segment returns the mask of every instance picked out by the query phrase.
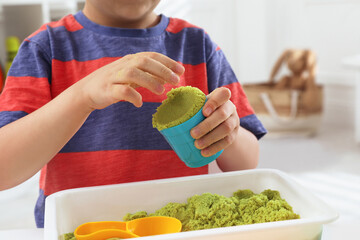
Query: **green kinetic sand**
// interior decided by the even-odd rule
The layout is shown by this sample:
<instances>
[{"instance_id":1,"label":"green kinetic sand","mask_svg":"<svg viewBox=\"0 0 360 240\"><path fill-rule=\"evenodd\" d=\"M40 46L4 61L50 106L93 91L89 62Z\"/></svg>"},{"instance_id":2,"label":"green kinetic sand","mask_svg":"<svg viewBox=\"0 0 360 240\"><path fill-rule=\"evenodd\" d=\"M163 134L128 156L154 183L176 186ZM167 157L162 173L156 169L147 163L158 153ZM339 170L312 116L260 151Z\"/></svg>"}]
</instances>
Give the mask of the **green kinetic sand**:
<instances>
[{"instance_id":1,"label":"green kinetic sand","mask_svg":"<svg viewBox=\"0 0 360 240\"><path fill-rule=\"evenodd\" d=\"M150 216L168 216L177 218L183 223L182 231L188 231L233 226L286 220L297 219L301 217L298 214L294 213L291 206L285 200L281 198L278 191L266 190L259 194L255 194L250 190L240 190L234 193L232 197L227 197L217 194L205 193L201 195L195 195L189 198L186 203L169 203L162 208L149 215L145 210L134 214L128 214L123 218L126 222L138 218Z\"/></svg>"},{"instance_id":2,"label":"green kinetic sand","mask_svg":"<svg viewBox=\"0 0 360 240\"><path fill-rule=\"evenodd\" d=\"M192 117L202 108L204 104L206 99L206 95L199 89L195 87L185 86L173 89L167 93L167 97L158 108L152 119L153 127L158 129L160 131L168 128L173 127L185 122Z\"/></svg>"}]
</instances>

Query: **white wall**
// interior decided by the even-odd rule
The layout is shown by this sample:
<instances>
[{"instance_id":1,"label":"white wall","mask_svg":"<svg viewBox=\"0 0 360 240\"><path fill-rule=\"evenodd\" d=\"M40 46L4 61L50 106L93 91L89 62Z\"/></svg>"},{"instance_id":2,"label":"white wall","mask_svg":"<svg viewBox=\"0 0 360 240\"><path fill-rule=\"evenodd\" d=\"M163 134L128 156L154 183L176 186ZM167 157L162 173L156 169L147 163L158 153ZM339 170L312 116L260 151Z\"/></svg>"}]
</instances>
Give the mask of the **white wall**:
<instances>
[{"instance_id":1,"label":"white wall","mask_svg":"<svg viewBox=\"0 0 360 240\"><path fill-rule=\"evenodd\" d=\"M162 0L156 10L156 12L163 13L168 16L176 17L184 19L196 25L205 29L209 34L213 41L217 43L225 53L237 76L243 82L256 81L265 79L268 74L266 42L267 41L265 25L267 12L265 0L253 0L249 1L243 0L180 0L176 1L170 0Z\"/></svg>"},{"instance_id":2,"label":"white wall","mask_svg":"<svg viewBox=\"0 0 360 240\"><path fill-rule=\"evenodd\" d=\"M288 47L311 48L318 55L318 79L323 83L335 83L353 85L354 73L344 68L341 61L345 57L360 53L360 28L357 26L360 21L360 0L294 0L290 1L286 0L272 0L267 3L267 8L271 16L267 25L269 30L272 29L269 33L269 50L268 61L272 62L283 49Z\"/></svg>"}]
</instances>

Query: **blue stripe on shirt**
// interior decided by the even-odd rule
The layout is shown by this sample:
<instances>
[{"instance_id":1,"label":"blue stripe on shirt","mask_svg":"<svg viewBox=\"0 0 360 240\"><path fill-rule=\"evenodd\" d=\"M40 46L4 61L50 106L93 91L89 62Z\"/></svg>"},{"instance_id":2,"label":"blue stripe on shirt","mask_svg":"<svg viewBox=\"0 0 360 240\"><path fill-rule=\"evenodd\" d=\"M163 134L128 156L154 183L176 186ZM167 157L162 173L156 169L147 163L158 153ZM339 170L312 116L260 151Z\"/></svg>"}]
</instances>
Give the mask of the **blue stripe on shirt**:
<instances>
[{"instance_id":1,"label":"blue stripe on shirt","mask_svg":"<svg viewBox=\"0 0 360 240\"><path fill-rule=\"evenodd\" d=\"M254 134L257 138L258 139L262 138L267 132L266 130L255 114L253 114L240 118L240 126L248 130Z\"/></svg>"},{"instance_id":2,"label":"blue stripe on shirt","mask_svg":"<svg viewBox=\"0 0 360 240\"><path fill-rule=\"evenodd\" d=\"M152 127L152 117L160 103L153 103L145 102L141 108L137 108L127 102L119 102L108 107L102 110L95 110L80 129L68 143L64 147L61 151L63 153L92 151L115 150L171 150L171 148L162 135L158 131ZM257 119L255 115L250 115L240 119L241 126L252 132L260 139L265 133L264 129Z\"/></svg>"},{"instance_id":3,"label":"blue stripe on shirt","mask_svg":"<svg viewBox=\"0 0 360 240\"><path fill-rule=\"evenodd\" d=\"M170 150L171 148L166 141L158 131L152 127L152 117L160 103L153 103L145 102L141 108L134 107L131 103L125 102L119 102L100 110L96 110L90 114L87 120L79 130L73 137L64 147L61 151L62 153L69 152L101 151L104 150L130 150L134 149L145 150L159 150L161 149Z\"/></svg>"},{"instance_id":4,"label":"blue stripe on shirt","mask_svg":"<svg viewBox=\"0 0 360 240\"><path fill-rule=\"evenodd\" d=\"M0 128L10 123L27 115L27 113L23 111L0 111Z\"/></svg>"},{"instance_id":5,"label":"blue stripe on shirt","mask_svg":"<svg viewBox=\"0 0 360 240\"><path fill-rule=\"evenodd\" d=\"M51 48L41 45L41 39L46 32L41 32L35 36L28 42L24 42L25 45L33 45L33 46L20 49L19 54L20 59L29 59L25 66L13 66L14 70L11 72L11 76L25 76L32 72L31 76L38 77L46 77L50 76L50 72L40 71L35 72L30 69L37 69L37 62L26 56L32 54L28 51L44 52L43 56L49 55L50 61L54 59L62 61L69 61L73 60L82 61L86 61L100 59L106 57L121 57L140 52L154 51L165 55L178 62L185 64L197 65L202 63L205 58L205 51L202 47L202 39L201 35L190 29L183 30L184 34L189 35L185 37L183 34L166 33L156 38L146 39L124 38L111 37L104 35L95 37L86 30L81 30L74 32L67 32L64 27L58 27L51 30L51 36L50 40L52 45ZM181 51L176 47L173 46L177 46L184 49ZM158 45L159 42L165 42L165 44ZM159 38L164 38L167 40L159 40ZM126 46L125 48L113 46ZM101 51L98 50L101 46Z\"/></svg>"}]
</instances>

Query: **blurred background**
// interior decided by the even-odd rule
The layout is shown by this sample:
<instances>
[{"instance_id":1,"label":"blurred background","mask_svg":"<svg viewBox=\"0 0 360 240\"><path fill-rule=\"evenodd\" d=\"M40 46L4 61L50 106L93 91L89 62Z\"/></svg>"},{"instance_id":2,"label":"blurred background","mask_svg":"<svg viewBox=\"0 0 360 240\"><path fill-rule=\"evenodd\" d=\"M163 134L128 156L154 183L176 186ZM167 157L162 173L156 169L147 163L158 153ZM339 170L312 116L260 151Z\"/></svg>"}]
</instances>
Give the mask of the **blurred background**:
<instances>
[{"instance_id":1,"label":"blurred background","mask_svg":"<svg viewBox=\"0 0 360 240\"><path fill-rule=\"evenodd\" d=\"M341 216L337 221L326 226L323 239L345 239L338 237L345 232L352 237L360 232L355 226L360 226L360 34L360 0L179 0L162 0L156 10L157 13L163 13L168 16L182 18L205 29L225 53L239 80L243 84L255 85L269 81L271 72L277 60L288 49L310 50L316 57L315 84L321 87L321 109L316 112L316 119L305 124L310 114L301 114L301 95L304 89L300 89L300 95L298 103L298 115L293 118L282 116L283 121L274 122L270 113L256 112L265 116L264 125L269 128L269 134L260 141L261 150L259 168L275 168L286 172L338 211ZM67 14L81 10L85 0L0 0L0 63L5 74L7 65L16 51L18 44L16 38L20 42L46 22L57 20ZM26 182L12 189L0 192L0 229L34 228L33 211L38 192L38 174ZM291 75L291 70L287 69L285 61L276 78L278 79L283 75ZM211 173L220 171L213 163L210 167ZM290 110L291 99L282 101ZM288 122L299 120L295 128ZM291 95L291 89L282 89ZM276 111L280 114L280 111L273 102ZM310 74L304 70L305 78Z\"/></svg>"}]
</instances>

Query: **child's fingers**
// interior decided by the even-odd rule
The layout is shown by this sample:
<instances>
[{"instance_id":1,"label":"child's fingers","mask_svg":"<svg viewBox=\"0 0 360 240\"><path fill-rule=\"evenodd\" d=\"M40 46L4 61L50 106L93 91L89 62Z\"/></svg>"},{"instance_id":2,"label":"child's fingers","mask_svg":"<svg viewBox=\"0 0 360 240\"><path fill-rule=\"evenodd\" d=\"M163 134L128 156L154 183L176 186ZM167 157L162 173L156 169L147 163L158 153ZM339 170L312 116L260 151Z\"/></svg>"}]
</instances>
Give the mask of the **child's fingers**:
<instances>
[{"instance_id":1,"label":"child's fingers","mask_svg":"<svg viewBox=\"0 0 360 240\"><path fill-rule=\"evenodd\" d=\"M237 115L238 114L232 114L231 116L210 132L204 136L199 139L198 138L195 142L195 146L199 149L203 149L208 147L216 142L226 138L227 136L231 135L234 130L239 127L239 119ZM225 139L231 142L227 142L230 144L233 139L229 138Z\"/></svg>"},{"instance_id":2,"label":"child's fingers","mask_svg":"<svg viewBox=\"0 0 360 240\"><path fill-rule=\"evenodd\" d=\"M151 58L146 57L141 60L141 61L138 66L139 69L152 75L162 80L161 82L168 82L174 85L178 84L179 80L180 80L179 75L178 75L173 71L162 63Z\"/></svg>"},{"instance_id":3,"label":"child's fingers","mask_svg":"<svg viewBox=\"0 0 360 240\"><path fill-rule=\"evenodd\" d=\"M184 69L180 64L166 56L158 53L148 52L145 52L127 56L124 63L120 65L120 69L116 76L115 83L123 83L129 84L132 86L140 86L144 87L148 89L156 94L162 94L164 90L163 84L168 82L174 85L178 84L179 80L180 80L179 75L183 73Z\"/></svg>"},{"instance_id":4,"label":"child's fingers","mask_svg":"<svg viewBox=\"0 0 360 240\"><path fill-rule=\"evenodd\" d=\"M161 82L156 79L151 75L135 67L129 67L119 71L117 75L117 79L115 80L115 84L123 84L133 86L140 86L148 89L156 94L161 94L164 92L164 88Z\"/></svg>"},{"instance_id":5,"label":"child's fingers","mask_svg":"<svg viewBox=\"0 0 360 240\"><path fill-rule=\"evenodd\" d=\"M118 101L124 100L130 102L136 107L141 107L142 105L142 97L140 93L138 92L132 87L128 85L122 84L114 84L112 87L112 92L111 90L112 96L112 97Z\"/></svg>"},{"instance_id":6,"label":"child's fingers","mask_svg":"<svg viewBox=\"0 0 360 240\"><path fill-rule=\"evenodd\" d=\"M179 82L179 77L184 71L183 66L175 61L166 56L159 53L147 52L140 52L142 53L130 54L99 69L88 75L84 81L86 82L86 91L88 94L89 104L92 108L101 109L117 101L123 100L128 101L139 107L142 105L142 96L134 89L140 86L145 88L158 95L162 94L165 89L163 85L167 82L169 82L175 85Z\"/></svg>"},{"instance_id":7,"label":"child's fingers","mask_svg":"<svg viewBox=\"0 0 360 240\"><path fill-rule=\"evenodd\" d=\"M145 52L144 54L150 58L151 58L161 63L172 71L179 76L180 76L184 73L185 69L183 66L165 55L159 53L153 52Z\"/></svg>"},{"instance_id":8,"label":"child's fingers","mask_svg":"<svg viewBox=\"0 0 360 240\"><path fill-rule=\"evenodd\" d=\"M208 117L191 130L190 134L194 139L198 139L202 137L207 134L229 118L236 110L235 106L232 102L228 101L228 102L224 104L217 109Z\"/></svg>"},{"instance_id":9,"label":"child's fingers","mask_svg":"<svg viewBox=\"0 0 360 240\"><path fill-rule=\"evenodd\" d=\"M230 99L231 95L231 91L227 88L223 87L216 89L207 96L208 100L205 104L203 108L203 113L205 117L209 117L215 110L221 106Z\"/></svg>"},{"instance_id":10,"label":"child's fingers","mask_svg":"<svg viewBox=\"0 0 360 240\"><path fill-rule=\"evenodd\" d=\"M236 131L233 131L231 134L222 139L218 141L206 148L202 150L201 149L201 153L204 157L208 157L213 155L229 146L234 141L236 133Z\"/></svg>"}]
</instances>

